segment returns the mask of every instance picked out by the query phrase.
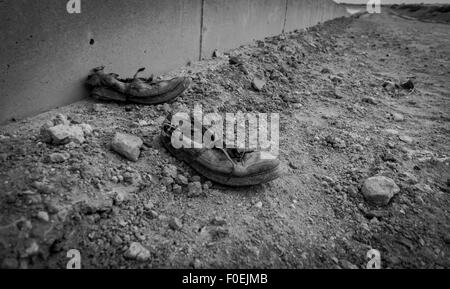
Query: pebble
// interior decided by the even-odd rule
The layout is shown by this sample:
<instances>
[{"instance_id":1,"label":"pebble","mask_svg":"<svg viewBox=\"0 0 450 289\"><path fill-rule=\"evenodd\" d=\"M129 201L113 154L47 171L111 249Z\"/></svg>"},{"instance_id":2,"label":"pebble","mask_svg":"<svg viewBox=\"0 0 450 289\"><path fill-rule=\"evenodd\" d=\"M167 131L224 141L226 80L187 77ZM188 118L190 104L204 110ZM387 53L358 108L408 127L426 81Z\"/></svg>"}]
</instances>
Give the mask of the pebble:
<instances>
[{"instance_id":1,"label":"pebble","mask_svg":"<svg viewBox=\"0 0 450 289\"><path fill-rule=\"evenodd\" d=\"M413 143L413 139L410 137L406 135L401 135L400 134L399 139L402 141L408 144L412 144Z\"/></svg>"},{"instance_id":2,"label":"pebble","mask_svg":"<svg viewBox=\"0 0 450 289\"><path fill-rule=\"evenodd\" d=\"M377 104L376 100L372 97L365 97L361 100L366 103L375 105Z\"/></svg>"},{"instance_id":3,"label":"pebble","mask_svg":"<svg viewBox=\"0 0 450 289\"><path fill-rule=\"evenodd\" d=\"M83 124L79 124L79 128L80 126L82 130L85 136L86 134L87 136L92 135L93 131L93 130L92 126L88 124L82 123Z\"/></svg>"},{"instance_id":4,"label":"pebble","mask_svg":"<svg viewBox=\"0 0 450 289\"><path fill-rule=\"evenodd\" d=\"M176 182L180 185L186 186L189 183L187 178L184 175L178 174L176 178Z\"/></svg>"},{"instance_id":5,"label":"pebble","mask_svg":"<svg viewBox=\"0 0 450 289\"><path fill-rule=\"evenodd\" d=\"M400 189L392 179L382 176L377 176L366 179L362 188L362 193L367 201L372 204L376 205L383 206L387 205L394 195L400 192Z\"/></svg>"},{"instance_id":6,"label":"pebble","mask_svg":"<svg viewBox=\"0 0 450 289\"><path fill-rule=\"evenodd\" d=\"M133 242L125 253L125 257L129 259L131 259L143 262L149 260L151 256L150 251L141 244L137 242Z\"/></svg>"},{"instance_id":7,"label":"pebble","mask_svg":"<svg viewBox=\"0 0 450 289\"><path fill-rule=\"evenodd\" d=\"M179 218L173 217L171 219L170 217L169 223L169 227L173 230L177 231L181 230L183 226L181 220L177 219Z\"/></svg>"},{"instance_id":8,"label":"pebble","mask_svg":"<svg viewBox=\"0 0 450 289\"><path fill-rule=\"evenodd\" d=\"M33 240L30 245L25 251L26 256L31 256L37 254L39 251L39 246L36 241Z\"/></svg>"},{"instance_id":9,"label":"pebble","mask_svg":"<svg viewBox=\"0 0 450 289\"><path fill-rule=\"evenodd\" d=\"M255 203L254 207L255 207L259 209L261 209L263 207L263 203L260 201L256 203Z\"/></svg>"},{"instance_id":10,"label":"pebble","mask_svg":"<svg viewBox=\"0 0 450 289\"><path fill-rule=\"evenodd\" d=\"M37 217L41 220L45 222L49 222L50 218L47 212L43 211L41 211L37 213Z\"/></svg>"},{"instance_id":11,"label":"pebble","mask_svg":"<svg viewBox=\"0 0 450 289\"><path fill-rule=\"evenodd\" d=\"M202 186L200 182L192 182L188 184L188 196L193 197L200 196L202 193Z\"/></svg>"},{"instance_id":12,"label":"pebble","mask_svg":"<svg viewBox=\"0 0 450 289\"><path fill-rule=\"evenodd\" d=\"M52 153L49 157L50 161L53 163L62 163L69 159L70 158L70 154L66 152L62 153Z\"/></svg>"},{"instance_id":13,"label":"pebble","mask_svg":"<svg viewBox=\"0 0 450 289\"><path fill-rule=\"evenodd\" d=\"M397 113L393 113L392 116L393 120L397 122L401 122L404 121L404 116L401 114Z\"/></svg>"},{"instance_id":14,"label":"pebble","mask_svg":"<svg viewBox=\"0 0 450 289\"><path fill-rule=\"evenodd\" d=\"M84 133L81 127L77 125L72 126L63 124L60 124L52 127L49 127L46 125L43 126L40 133L43 141L56 145L63 145L72 142L79 144L85 143Z\"/></svg>"},{"instance_id":15,"label":"pebble","mask_svg":"<svg viewBox=\"0 0 450 289\"><path fill-rule=\"evenodd\" d=\"M177 194L181 194L182 192L182 187L180 185L176 184L174 184L172 190L173 188L173 193Z\"/></svg>"},{"instance_id":16,"label":"pebble","mask_svg":"<svg viewBox=\"0 0 450 289\"><path fill-rule=\"evenodd\" d=\"M144 208L148 210L152 210L154 207L154 203L152 201L148 201L144 206Z\"/></svg>"},{"instance_id":17,"label":"pebble","mask_svg":"<svg viewBox=\"0 0 450 289\"><path fill-rule=\"evenodd\" d=\"M257 91L261 91L264 87L266 83L265 81L257 77L255 77L252 82L252 87Z\"/></svg>"},{"instance_id":18,"label":"pebble","mask_svg":"<svg viewBox=\"0 0 450 289\"><path fill-rule=\"evenodd\" d=\"M215 58L220 58L224 57L223 52L222 54L219 50L215 49L213 52L213 53L212 57Z\"/></svg>"},{"instance_id":19,"label":"pebble","mask_svg":"<svg viewBox=\"0 0 450 289\"><path fill-rule=\"evenodd\" d=\"M143 145L143 141L138 137L133 135L121 133L116 133L111 143L111 148L116 152L126 158L130 160L135 162L138 160L140 153L140 149Z\"/></svg>"},{"instance_id":20,"label":"pebble","mask_svg":"<svg viewBox=\"0 0 450 289\"><path fill-rule=\"evenodd\" d=\"M193 182L200 182L201 180L200 176L196 175L192 177L191 180Z\"/></svg>"},{"instance_id":21,"label":"pebble","mask_svg":"<svg viewBox=\"0 0 450 289\"><path fill-rule=\"evenodd\" d=\"M177 172L177 167L174 165L168 164L163 168L163 172L164 176L170 177L174 179L176 179L178 175Z\"/></svg>"}]
</instances>

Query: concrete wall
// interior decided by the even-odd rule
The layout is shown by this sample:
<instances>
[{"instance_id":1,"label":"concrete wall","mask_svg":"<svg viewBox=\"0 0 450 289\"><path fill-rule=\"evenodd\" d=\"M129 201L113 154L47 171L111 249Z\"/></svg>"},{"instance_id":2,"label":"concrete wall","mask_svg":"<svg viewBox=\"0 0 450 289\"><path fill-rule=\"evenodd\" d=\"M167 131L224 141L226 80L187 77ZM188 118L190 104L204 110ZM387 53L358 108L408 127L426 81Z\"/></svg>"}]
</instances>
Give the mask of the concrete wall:
<instances>
[{"instance_id":1,"label":"concrete wall","mask_svg":"<svg viewBox=\"0 0 450 289\"><path fill-rule=\"evenodd\" d=\"M346 15L345 9L330 0L81 0L82 14L68 14L66 10L67 0L1 0L0 5L0 99L0 123L15 118L20 118L73 102L87 96L84 81L91 68L104 64L107 69L123 75L132 75L138 67L147 67L147 72L163 73L202 57L209 58L215 48L223 51L255 40L300 28L304 28L329 19Z\"/></svg>"}]
</instances>

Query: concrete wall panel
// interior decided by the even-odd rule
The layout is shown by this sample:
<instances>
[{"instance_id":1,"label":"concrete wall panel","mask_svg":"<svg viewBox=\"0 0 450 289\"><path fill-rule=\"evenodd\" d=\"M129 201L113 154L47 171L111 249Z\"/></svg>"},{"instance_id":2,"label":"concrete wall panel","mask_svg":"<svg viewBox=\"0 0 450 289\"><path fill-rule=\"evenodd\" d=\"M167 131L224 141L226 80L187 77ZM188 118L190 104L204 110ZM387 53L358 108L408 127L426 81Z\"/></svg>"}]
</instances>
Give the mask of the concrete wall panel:
<instances>
[{"instance_id":1,"label":"concrete wall panel","mask_svg":"<svg viewBox=\"0 0 450 289\"><path fill-rule=\"evenodd\" d=\"M0 54L0 122L33 114L78 100L87 95L83 83L91 68L101 65L106 65L108 69L124 75L132 75L137 68L145 66L148 71L159 73L169 71L199 57L201 10L201 0L185 0L169 1L147 0L82 0L82 14L67 14L65 0L6 0L0 2L0 21L2 28L0 36L1 47Z\"/></svg>"},{"instance_id":2,"label":"concrete wall panel","mask_svg":"<svg viewBox=\"0 0 450 289\"><path fill-rule=\"evenodd\" d=\"M254 40L282 33L286 8L286 0L205 0L204 13L203 42L202 55L207 58L211 56L212 52L216 49L223 51L240 46L240 45L250 43Z\"/></svg>"}]
</instances>

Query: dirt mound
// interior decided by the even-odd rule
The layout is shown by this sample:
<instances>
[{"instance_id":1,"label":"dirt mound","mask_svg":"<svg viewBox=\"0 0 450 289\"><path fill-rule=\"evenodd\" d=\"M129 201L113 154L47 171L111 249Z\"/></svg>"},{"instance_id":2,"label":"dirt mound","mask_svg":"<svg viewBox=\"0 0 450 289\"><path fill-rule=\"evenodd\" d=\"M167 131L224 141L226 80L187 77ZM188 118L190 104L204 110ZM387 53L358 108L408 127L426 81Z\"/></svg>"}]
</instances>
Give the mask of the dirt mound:
<instances>
[{"instance_id":1,"label":"dirt mound","mask_svg":"<svg viewBox=\"0 0 450 289\"><path fill-rule=\"evenodd\" d=\"M442 25L409 21L382 14L352 19L338 19L309 29L269 38L224 54L214 60L194 63L166 76L190 76L193 80L192 87L173 103L155 106L145 106L89 101L81 102L0 128L0 266L7 268L65 268L68 262L67 251L80 251L82 268L366 268L369 249L379 250L383 268L449 268L450 219L449 114L449 98L450 30ZM201 103L206 110L225 112L280 112L280 159L289 168L286 176L265 185L242 188L229 188L210 182L170 155L158 142L161 123L172 110L191 107ZM66 127L80 126L89 127L83 142L46 143L41 138L39 129L58 114L66 115ZM118 132L139 141L132 162L111 148L111 141ZM406 89L399 85L409 80L415 84ZM255 77L265 83L255 89ZM370 189L360 190L370 177ZM383 202L368 202L375 197Z\"/></svg>"}]
</instances>

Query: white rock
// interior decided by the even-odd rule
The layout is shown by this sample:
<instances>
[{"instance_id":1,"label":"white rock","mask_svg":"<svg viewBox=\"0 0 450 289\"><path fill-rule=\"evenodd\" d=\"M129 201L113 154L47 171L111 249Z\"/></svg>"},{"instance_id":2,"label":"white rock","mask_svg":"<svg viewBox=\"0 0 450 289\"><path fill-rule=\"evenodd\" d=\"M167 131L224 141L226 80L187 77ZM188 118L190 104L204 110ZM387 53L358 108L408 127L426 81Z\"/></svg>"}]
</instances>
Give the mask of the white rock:
<instances>
[{"instance_id":1,"label":"white rock","mask_svg":"<svg viewBox=\"0 0 450 289\"><path fill-rule=\"evenodd\" d=\"M362 188L362 192L366 200L371 204L383 206L388 204L391 199L395 194L399 193L400 189L392 179L382 176L377 176L366 179Z\"/></svg>"},{"instance_id":2,"label":"white rock","mask_svg":"<svg viewBox=\"0 0 450 289\"><path fill-rule=\"evenodd\" d=\"M73 142L80 144L85 142L84 133L81 127L77 126L73 126L62 124L50 127L49 124L45 124L41 129L41 137L45 142L50 143L57 145L63 145L68 143Z\"/></svg>"},{"instance_id":3,"label":"white rock","mask_svg":"<svg viewBox=\"0 0 450 289\"><path fill-rule=\"evenodd\" d=\"M127 258L132 259L143 262L149 260L151 256L149 250L139 243L135 242L132 242L128 250L126 251L125 256Z\"/></svg>"},{"instance_id":4,"label":"white rock","mask_svg":"<svg viewBox=\"0 0 450 289\"><path fill-rule=\"evenodd\" d=\"M133 135L120 133L116 133L112 141L111 146L112 149L124 157L132 161L137 161L139 157L140 153L140 149L143 145L143 141L138 137Z\"/></svg>"},{"instance_id":5,"label":"white rock","mask_svg":"<svg viewBox=\"0 0 450 289\"><path fill-rule=\"evenodd\" d=\"M50 218L47 212L43 211L41 211L37 213L37 217L41 220L45 222L47 222L51 219Z\"/></svg>"},{"instance_id":6,"label":"white rock","mask_svg":"<svg viewBox=\"0 0 450 289\"><path fill-rule=\"evenodd\" d=\"M266 84L265 81L259 78L255 77L252 82L252 85L255 90L260 91L264 88L265 84Z\"/></svg>"}]
</instances>

